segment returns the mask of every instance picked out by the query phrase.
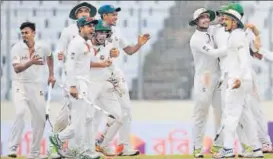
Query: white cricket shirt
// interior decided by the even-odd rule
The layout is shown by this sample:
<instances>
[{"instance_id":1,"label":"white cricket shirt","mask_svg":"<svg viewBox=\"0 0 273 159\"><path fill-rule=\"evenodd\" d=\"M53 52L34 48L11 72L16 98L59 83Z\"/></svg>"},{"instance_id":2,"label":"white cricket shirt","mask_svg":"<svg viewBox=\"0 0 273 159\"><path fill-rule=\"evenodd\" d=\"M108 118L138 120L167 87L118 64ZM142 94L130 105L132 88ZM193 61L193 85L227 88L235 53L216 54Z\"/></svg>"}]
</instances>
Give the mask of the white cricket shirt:
<instances>
[{"instance_id":1,"label":"white cricket shirt","mask_svg":"<svg viewBox=\"0 0 273 159\"><path fill-rule=\"evenodd\" d=\"M249 43L244 30L240 29L236 29L231 32L228 41L228 47L226 60L229 65L227 68L228 76L232 78L238 78L241 80L245 79L250 80L252 79L251 74L252 66L250 60L251 57L249 53Z\"/></svg>"},{"instance_id":2,"label":"white cricket shirt","mask_svg":"<svg viewBox=\"0 0 273 159\"><path fill-rule=\"evenodd\" d=\"M195 74L198 75L202 75L205 73L209 73L207 72L214 73L219 72L218 57L224 56L226 53L226 47L217 49L214 49L214 44L213 39L209 33L207 32L203 32L196 30L192 36L190 40L190 45L192 54L193 54L195 69Z\"/></svg>"},{"instance_id":3,"label":"white cricket shirt","mask_svg":"<svg viewBox=\"0 0 273 159\"><path fill-rule=\"evenodd\" d=\"M87 40L87 41L82 37L79 35L77 35L70 43L68 48L67 55L67 60L66 64L67 72L67 79L70 86L76 86L78 81L77 79L78 77L82 77L88 79L88 77L90 69L90 61L94 53L93 49L92 48L92 44L90 40Z\"/></svg>"},{"instance_id":4,"label":"white cricket shirt","mask_svg":"<svg viewBox=\"0 0 273 159\"><path fill-rule=\"evenodd\" d=\"M37 56L42 58L44 63L44 65L33 65L28 68L24 71L19 73L15 73L14 69L12 72L12 80L15 81L23 83L43 83L45 79L46 81L48 77L49 76L44 74L47 66L47 57L51 55L51 51L47 45L41 41L35 41L34 50L35 48L34 56ZM13 64L20 63L24 63L30 60L29 48L28 47L23 41L20 41L13 46L11 51L12 63Z\"/></svg>"},{"instance_id":5,"label":"white cricket shirt","mask_svg":"<svg viewBox=\"0 0 273 159\"><path fill-rule=\"evenodd\" d=\"M104 81L108 80L111 76L112 72L114 72L116 68L115 62L115 58L112 58L112 65L108 67L102 68L91 67L90 72L90 77L89 79L93 81ZM96 45L91 46L97 51L94 51L94 56L92 56L91 63L94 62L100 62L104 61L108 59L110 59L110 51L113 47L114 48L112 43L108 43L104 46L105 45L94 46Z\"/></svg>"}]
</instances>

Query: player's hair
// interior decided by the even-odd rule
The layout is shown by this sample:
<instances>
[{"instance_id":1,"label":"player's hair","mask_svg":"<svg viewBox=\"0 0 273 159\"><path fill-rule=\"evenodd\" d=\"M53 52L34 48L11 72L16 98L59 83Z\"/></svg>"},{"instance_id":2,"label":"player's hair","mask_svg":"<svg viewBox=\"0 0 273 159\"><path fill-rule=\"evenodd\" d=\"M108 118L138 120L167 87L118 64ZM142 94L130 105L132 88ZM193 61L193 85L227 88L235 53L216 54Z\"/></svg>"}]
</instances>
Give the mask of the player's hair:
<instances>
[{"instance_id":1,"label":"player's hair","mask_svg":"<svg viewBox=\"0 0 273 159\"><path fill-rule=\"evenodd\" d=\"M21 30L27 27L31 28L33 31L36 31L35 23L29 22L23 22L20 27L20 31Z\"/></svg>"}]
</instances>

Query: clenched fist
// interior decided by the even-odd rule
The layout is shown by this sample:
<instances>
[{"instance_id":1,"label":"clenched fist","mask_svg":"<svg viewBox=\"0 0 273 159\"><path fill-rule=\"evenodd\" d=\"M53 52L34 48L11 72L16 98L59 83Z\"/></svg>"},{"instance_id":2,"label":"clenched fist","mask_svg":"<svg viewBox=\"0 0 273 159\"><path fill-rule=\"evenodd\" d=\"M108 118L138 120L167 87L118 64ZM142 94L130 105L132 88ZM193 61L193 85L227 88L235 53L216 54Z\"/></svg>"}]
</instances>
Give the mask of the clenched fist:
<instances>
[{"instance_id":1,"label":"clenched fist","mask_svg":"<svg viewBox=\"0 0 273 159\"><path fill-rule=\"evenodd\" d=\"M69 92L71 96L77 99L78 99L78 91L76 87L75 86L71 86Z\"/></svg>"},{"instance_id":2,"label":"clenched fist","mask_svg":"<svg viewBox=\"0 0 273 159\"><path fill-rule=\"evenodd\" d=\"M63 59L64 61L64 52L59 52L58 55L58 60L62 61Z\"/></svg>"},{"instance_id":3,"label":"clenched fist","mask_svg":"<svg viewBox=\"0 0 273 159\"><path fill-rule=\"evenodd\" d=\"M241 85L241 81L239 79L235 79L233 84L232 89L236 89L240 87Z\"/></svg>"},{"instance_id":4,"label":"clenched fist","mask_svg":"<svg viewBox=\"0 0 273 159\"><path fill-rule=\"evenodd\" d=\"M110 56L111 58L115 58L119 56L120 53L118 49L116 48L112 48L110 51Z\"/></svg>"}]
</instances>

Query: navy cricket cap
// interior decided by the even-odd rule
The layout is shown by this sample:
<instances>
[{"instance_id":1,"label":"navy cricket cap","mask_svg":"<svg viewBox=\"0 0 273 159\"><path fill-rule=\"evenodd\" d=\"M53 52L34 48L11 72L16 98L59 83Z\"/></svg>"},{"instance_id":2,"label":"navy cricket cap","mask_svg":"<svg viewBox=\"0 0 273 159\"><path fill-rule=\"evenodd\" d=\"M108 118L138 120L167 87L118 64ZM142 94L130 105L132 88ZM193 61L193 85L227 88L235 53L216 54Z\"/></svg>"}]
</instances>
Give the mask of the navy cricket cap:
<instances>
[{"instance_id":1,"label":"navy cricket cap","mask_svg":"<svg viewBox=\"0 0 273 159\"><path fill-rule=\"evenodd\" d=\"M115 8L113 5L104 5L100 7L98 11L98 12L100 15L110 13L117 12L121 11L121 8L119 7Z\"/></svg>"}]
</instances>

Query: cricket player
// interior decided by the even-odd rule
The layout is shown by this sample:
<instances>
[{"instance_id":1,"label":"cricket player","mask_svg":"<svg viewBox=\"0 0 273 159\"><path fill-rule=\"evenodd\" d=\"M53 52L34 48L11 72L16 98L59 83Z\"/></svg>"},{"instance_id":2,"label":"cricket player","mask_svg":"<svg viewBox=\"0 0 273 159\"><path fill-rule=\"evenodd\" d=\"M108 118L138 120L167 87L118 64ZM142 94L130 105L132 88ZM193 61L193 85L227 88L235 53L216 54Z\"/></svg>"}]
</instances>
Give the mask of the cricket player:
<instances>
[{"instance_id":1,"label":"cricket player","mask_svg":"<svg viewBox=\"0 0 273 159\"><path fill-rule=\"evenodd\" d=\"M260 141L263 145L263 152L268 152L272 151L271 142L269 136L267 132L267 122L262 111L260 106L259 105L259 99L257 91L257 86L256 75L253 69L252 72L253 88L252 90L249 94L247 98L247 103L250 107L253 114L255 116L258 133L259 139ZM260 56L262 56L259 52L259 48L261 47L260 42L259 32L257 28L253 25L251 24L247 24L245 25L245 29L246 37L247 37L250 49L250 52L252 56L257 58L258 59L263 58ZM249 134L244 134L246 133L240 126L238 132L239 137L241 140L244 151L247 151L252 150L245 144L247 139L246 138L247 136L251 136L252 135L251 131ZM237 8L242 18L244 14L243 9L240 4L236 3L232 3L227 7L232 8Z\"/></svg>"},{"instance_id":2,"label":"cricket player","mask_svg":"<svg viewBox=\"0 0 273 159\"><path fill-rule=\"evenodd\" d=\"M196 26L196 29L190 40L190 45L194 60L195 68L194 86L194 90L195 104L193 117L194 123L193 133L194 147L194 158L203 158L202 149L203 138L206 124L209 107L211 104L216 111L214 111L219 118L215 121L219 123L216 128L220 127L221 113L221 99L220 95L216 97L215 94L219 79L220 79L220 71L219 67L218 58L224 56L226 53L227 47L225 46L214 50L214 41L209 29L209 23L215 19L215 12L204 8L200 8L195 11L192 19L189 24L191 26ZM213 99L218 97L218 101Z\"/></svg>"},{"instance_id":3,"label":"cricket player","mask_svg":"<svg viewBox=\"0 0 273 159\"><path fill-rule=\"evenodd\" d=\"M58 60L63 64L62 67L62 83L65 84L64 86L66 86L67 81L66 74L66 55L69 44L73 38L74 38L79 34L79 30L77 24L75 23L69 26L62 31L58 44L56 52L58 53ZM67 97L65 92L64 91L65 97L64 104L56 119L53 128L54 126L54 133L59 132L63 130L69 123L70 122L69 120L70 112L68 107L70 107L71 103L69 98ZM92 5L86 2L84 2L77 5L71 9L69 16L70 19L76 20L84 16L89 17L94 17L97 13L97 8ZM50 147L48 153L49 154L51 158L56 159L61 157L57 154L57 153L52 144L50 144Z\"/></svg>"},{"instance_id":4,"label":"cricket player","mask_svg":"<svg viewBox=\"0 0 273 159\"><path fill-rule=\"evenodd\" d=\"M252 70L253 84L253 88L251 94L250 92L247 101L248 105L250 105L253 114L256 120L259 140L260 141L262 145L262 149L263 153L268 153L273 152L272 143L268 134L268 132L267 121L263 112L260 105L260 99L258 91L257 78L257 76L254 70ZM251 50L251 56L256 59L260 60L264 57L263 56L260 52L260 46L261 48L259 32L257 28L253 25L249 24L247 26L247 36L251 45L250 48L251 46L250 52Z\"/></svg>"},{"instance_id":5,"label":"cricket player","mask_svg":"<svg viewBox=\"0 0 273 159\"><path fill-rule=\"evenodd\" d=\"M121 82L121 83L120 87L123 89L124 93L120 96L118 96L120 105L121 105L122 111L122 118L123 124L120 129L119 132L119 142L118 146L116 150L116 153L122 156L131 156L138 155L139 151L131 148L130 139L130 132L132 116L131 115L131 105L128 86L125 80L124 74L122 70L118 68L118 66L117 65L116 70L118 75ZM118 27L116 27L116 23L118 19L118 14L121 10L121 8L117 7L116 9L114 6L110 5L104 5L99 8L98 13L100 14L101 18L105 24L111 27L112 33L110 40L111 43L113 43L114 47L121 48L125 53L129 55L133 55L135 53L150 39L150 35L148 34L141 35L138 37L138 41L136 45L130 46L122 35L122 34ZM95 119L96 125L99 125L100 117L101 119L99 112L96 112L95 117L96 115ZM99 143L102 142L103 138L101 138L100 140L99 138ZM107 125L108 125L110 121L109 121ZM104 131L108 131L107 129Z\"/></svg>"},{"instance_id":6,"label":"cricket player","mask_svg":"<svg viewBox=\"0 0 273 159\"><path fill-rule=\"evenodd\" d=\"M23 40L17 43L13 46L11 51L12 61L13 69L14 67L12 82L12 88L13 104L16 108L16 113L15 120L11 129L11 134L8 143L9 150L8 155L10 157L16 158L17 149L20 143L25 125L24 118L27 108L31 114L32 138L29 159L46 158L48 157L44 156L40 156L40 145L43 135L46 119L45 117L46 113L44 93L43 86L43 79L48 78L44 75L45 63L47 63L49 72L48 79L48 83L51 83L53 87L55 83L54 72L53 73L54 67L53 62L52 53L47 44L40 41L35 41L34 39L36 32L36 28L34 23L30 22L25 22L20 25L21 35Z\"/></svg>"},{"instance_id":7,"label":"cricket player","mask_svg":"<svg viewBox=\"0 0 273 159\"><path fill-rule=\"evenodd\" d=\"M249 107L245 102L249 91L251 91L252 85L252 78L249 51L249 43L245 35L244 24L242 23L239 8L230 8L223 12L224 18L225 31L230 32L230 36L228 40L227 47L228 45L227 55L226 59L230 66L226 68L227 78L227 87L225 93L225 106L224 108L225 118L223 118L224 127L223 131L224 137L224 147L220 151L220 152L213 156L216 158L234 158L235 154L233 149L236 129L240 123L244 123L245 132L246 131L252 132L252 136L249 136L249 143L253 148L256 153L255 157L263 157L262 151L260 151L260 145L256 143L258 143L257 133L255 125L257 123L244 122L247 121L251 121L255 120ZM249 154L245 154L244 157L248 157Z\"/></svg>"},{"instance_id":8,"label":"cricket player","mask_svg":"<svg viewBox=\"0 0 273 159\"><path fill-rule=\"evenodd\" d=\"M75 98L71 99L71 103L72 101L71 114L71 124L62 131L56 133L50 137L50 141L54 146L61 157L66 157L70 155L63 153L62 148L64 141L69 140L69 144L68 146L69 150L84 151L80 154L88 158L101 158L98 154L91 150L90 149L89 145L86 144L85 132L86 128L85 123L86 125L87 110L88 110L87 106L83 100L77 100L80 95L84 96L88 96L90 92L89 84L85 81L79 79L79 77L85 78L89 78L90 64L90 60L94 54L94 50L91 48L92 44L89 38L93 34L94 30L94 26L99 22L90 17L83 17L77 20L77 25L79 29L79 33L70 43L68 47L67 54L67 81L69 88L70 95Z\"/></svg>"},{"instance_id":9,"label":"cricket player","mask_svg":"<svg viewBox=\"0 0 273 159\"><path fill-rule=\"evenodd\" d=\"M101 19L95 27L95 34L91 35L92 48L90 49L94 50L94 54L91 60L90 65L89 78L82 78L82 80L88 82L90 91L88 95L91 103L95 103L97 100L100 104L99 106L111 114L112 118L112 122L106 134L105 134L103 142L98 146L96 147L96 151L100 152L106 156L113 156L116 154L110 149L109 144L112 140L121 126L122 126L122 120L120 104L119 104L116 92L114 87L115 83L113 83L110 80L114 73L111 67L113 60L110 55L117 51L112 44L107 42L107 38L111 35L111 29L108 25L104 25ZM92 106L89 106L88 116L86 120L87 130L85 136L86 142L92 150L95 150L95 139L93 134L92 136L92 129L94 118L93 119L94 110Z\"/></svg>"}]
</instances>

